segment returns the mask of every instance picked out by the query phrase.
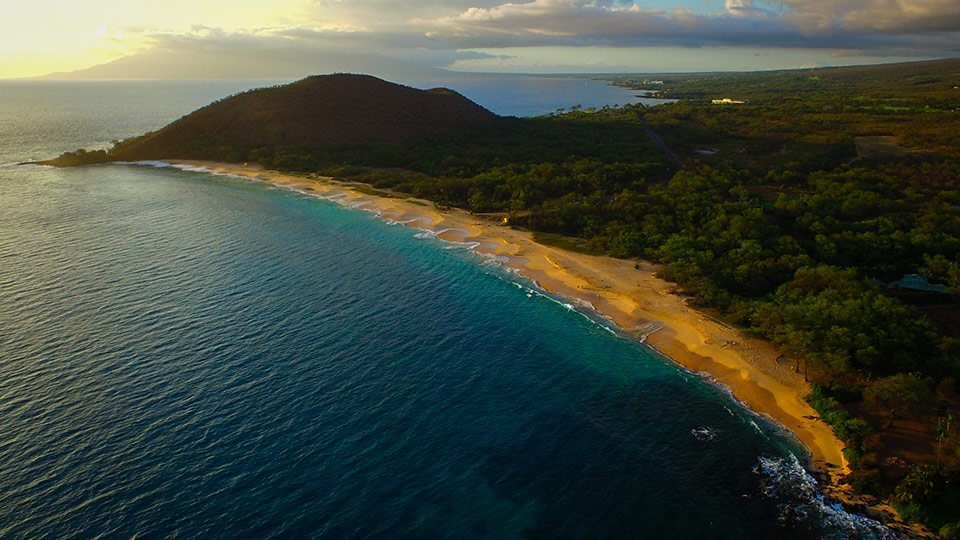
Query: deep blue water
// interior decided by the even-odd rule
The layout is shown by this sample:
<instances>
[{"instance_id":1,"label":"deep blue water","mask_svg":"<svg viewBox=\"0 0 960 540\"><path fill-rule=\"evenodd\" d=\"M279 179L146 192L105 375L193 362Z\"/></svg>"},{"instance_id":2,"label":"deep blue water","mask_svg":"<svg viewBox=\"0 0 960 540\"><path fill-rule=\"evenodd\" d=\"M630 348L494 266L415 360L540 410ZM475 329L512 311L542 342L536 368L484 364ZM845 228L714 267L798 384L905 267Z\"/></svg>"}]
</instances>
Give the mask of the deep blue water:
<instances>
[{"instance_id":1,"label":"deep blue water","mask_svg":"<svg viewBox=\"0 0 960 540\"><path fill-rule=\"evenodd\" d=\"M802 450L773 426L738 406L723 392L637 343L619 337L472 251L381 221L370 213L249 181L169 168L116 165L63 169L0 166L0 519L1 538L309 538L322 537L507 538L843 538L854 525L867 535L870 527L817 502L795 458ZM1 100L25 128L20 143L6 127L0 146L13 161L101 140L110 126L84 122L120 109L130 129L147 129L167 112L141 114L100 104L72 86L75 119L43 124L36 115L56 117L59 104L37 113ZM802 509L810 516L798 524L781 520L785 504ZM695 437L698 428L708 428L713 438Z\"/></svg>"}]
</instances>

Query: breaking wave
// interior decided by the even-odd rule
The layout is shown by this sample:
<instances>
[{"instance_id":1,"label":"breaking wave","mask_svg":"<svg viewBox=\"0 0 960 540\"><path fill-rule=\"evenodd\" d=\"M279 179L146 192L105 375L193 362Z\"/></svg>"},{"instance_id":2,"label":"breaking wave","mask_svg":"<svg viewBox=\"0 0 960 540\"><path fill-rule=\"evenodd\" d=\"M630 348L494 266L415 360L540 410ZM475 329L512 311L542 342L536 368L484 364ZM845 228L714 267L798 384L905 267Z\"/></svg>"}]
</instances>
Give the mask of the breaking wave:
<instances>
[{"instance_id":1,"label":"breaking wave","mask_svg":"<svg viewBox=\"0 0 960 540\"><path fill-rule=\"evenodd\" d=\"M779 519L784 525L795 527L813 527L820 530L821 538L841 540L853 538L867 540L895 540L901 538L898 534L878 521L859 514L846 511L840 503L828 500L821 492L817 481L805 470L796 457L780 458L761 457L754 471L761 477L761 492L763 496L778 501Z\"/></svg>"}]
</instances>

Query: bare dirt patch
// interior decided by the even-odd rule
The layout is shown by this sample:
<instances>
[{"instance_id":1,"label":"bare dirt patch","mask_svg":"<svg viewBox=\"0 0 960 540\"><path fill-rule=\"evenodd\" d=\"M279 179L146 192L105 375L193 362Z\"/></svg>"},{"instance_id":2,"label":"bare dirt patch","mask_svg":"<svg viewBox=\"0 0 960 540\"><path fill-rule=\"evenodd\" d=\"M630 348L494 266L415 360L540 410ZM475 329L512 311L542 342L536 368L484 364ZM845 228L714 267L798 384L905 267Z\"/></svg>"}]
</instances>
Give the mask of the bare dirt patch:
<instances>
[{"instance_id":1,"label":"bare dirt patch","mask_svg":"<svg viewBox=\"0 0 960 540\"><path fill-rule=\"evenodd\" d=\"M862 136L853 138L857 151L858 157L862 159L895 156L900 156L906 154L907 150L901 146L896 137L892 136Z\"/></svg>"}]
</instances>

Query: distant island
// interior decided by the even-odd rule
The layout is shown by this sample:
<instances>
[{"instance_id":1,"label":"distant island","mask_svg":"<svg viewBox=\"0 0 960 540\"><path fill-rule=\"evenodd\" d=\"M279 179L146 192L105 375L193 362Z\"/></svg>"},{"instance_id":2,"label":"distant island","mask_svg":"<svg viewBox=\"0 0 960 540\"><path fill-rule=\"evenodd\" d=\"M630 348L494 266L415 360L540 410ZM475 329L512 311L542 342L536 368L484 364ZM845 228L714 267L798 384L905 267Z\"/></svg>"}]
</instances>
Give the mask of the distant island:
<instances>
[{"instance_id":1,"label":"distant island","mask_svg":"<svg viewBox=\"0 0 960 540\"><path fill-rule=\"evenodd\" d=\"M450 90L418 90L360 75L314 76L289 85L246 92L207 106L156 132L118 142L109 150L68 152L48 164L79 165L102 162L175 159L227 163L236 173L320 190L325 177L359 185L369 195L401 200L411 196L531 233L539 245L585 255L615 257L637 271L635 283L627 277L620 290L573 263L546 262L568 270L565 293L576 297L589 287L599 302L609 286L611 311L624 313L625 328L654 313L656 295L629 300L652 270L671 283L678 310L695 307L703 326L718 324L709 340L679 320L648 336L648 343L735 380L744 372L749 383L733 390L754 408L773 407L767 379L808 400L773 415L814 451L817 469L831 476L831 493L884 519L879 502L890 502L904 519L926 524L947 539L960 535L960 305L960 59L880 66L750 73L605 77L612 83L680 100L670 105L568 110L537 118L500 118ZM819 435L828 424L836 436L831 443ZM729 364L707 362L707 356L730 358Z\"/></svg>"}]
</instances>

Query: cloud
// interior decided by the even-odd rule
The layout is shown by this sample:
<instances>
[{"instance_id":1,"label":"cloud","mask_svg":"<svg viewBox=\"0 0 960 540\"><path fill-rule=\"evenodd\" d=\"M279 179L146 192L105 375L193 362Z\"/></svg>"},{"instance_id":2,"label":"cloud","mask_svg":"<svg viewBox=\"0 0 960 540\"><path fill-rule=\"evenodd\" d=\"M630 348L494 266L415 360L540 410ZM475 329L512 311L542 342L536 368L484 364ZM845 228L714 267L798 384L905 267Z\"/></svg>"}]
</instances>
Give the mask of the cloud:
<instances>
[{"instance_id":1,"label":"cloud","mask_svg":"<svg viewBox=\"0 0 960 540\"><path fill-rule=\"evenodd\" d=\"M662 7L656 0L645 0L642 5L630 0L426 0L415 2L396 0L288 0L297 7L259 28L223 30L214 26L200 26L178 31L129 27L112 38L144 43L160 50L186 50L237 51L238 58L259 47L279 52L274 58L299 57L299 51L331 53L388 55L392 58L441 66L506 65L525 53L552 47L560 52L585 47L600 51L658 48L663 51L696 48L705 60L707 49L728 51L781 50L821 51L819 57L854 58L861 55L917 58L960 54L960 0L710 0L698 11ZM612 60L584 55L578 61L602 64ZM556 66L568 61L558 56ZM708 62L703 69L718 67ZM629 65L620 56L619 65Z\"/></svg>"},{"instance_id":2,"label":"cloud","mask_svg":"<svg viewBox=\"0 0 960 540\"><path fill-rule=\"evenodd\" d=\"M955 33L960 31L960 3L955 0L848 0L842 3L830 0L782 0L787 10L787 18L805 30L813 32L843 31L860 33L877 32L899 34L942 32Z\"/></svg>"},{"instance_id":3,"label":"cloud","mask_svg":"<svg viewBox=\"0 0 960 540\"><path fill-rule=\"evenodd\" d=\"M557 0L536 0L520 4L507 3L490 8L473 7L454 16L414 21L426 34L440 40L483 42L485 47L497 43L545 45L581 41L614 43L620 39L641 37L660 38L688 33L683 19L668 17L663 9L642 9L632 4L628 7L614 5L610 2L594 3Z\"/></svg>"},{"instance_id":4,"label":"cloud","mask_svg":"<svg viewBox=\"0 0 960 540\"><path fill-rule=\"evenodd\" d=\"M768 9L764 9L756 5L754 0L725 0L725 10L731 15L736 16L753 17L774 15L777 13Z\"/></svg>"},{"instance_id":5,"label":"cloud","mask_svg":"<svg viewBox=\"0 0 960 540\"><path fill-rule=\"evenodd\" d=\"M309 0L306 6L299 12L303 16L318 21L336 21L337 24L348 25L356 29L376 30L393 29L415 19L449 16L477 7L482 8L491 8L501 4L503 0L419 0L415 2L399 0Z\"/></svg>"},{"instance_id":6,"label":"cloud","mask_svg":"<svg viewBox=\"0 0 960 540\"><path fill-rule=\"evenodd\" d=\"M693 12L681 9L645 8L629 0L426 0L417 3L395 0L302 0L301 7L288 18L288 24L245 31L247 37L278 38L353 51L378 52L405 57L418 54L425 58L464 58L457 51L514 47L589 46L622 47L655 46L808 48L812 49L921 51L925 53L956 50L960 41L960 0L725 0L711 12ZM217 35L215 28L197 27L183 35L192 39L237 40L237 33ZM657 5L655 0L644 5Z\"/></svg>"},{"instance_id":7,"label":"cloud","mask_svg":"<svg viewBox=\"0 0 960 540\"><path fill-rule=\"evenodd\" d=\"M604 45L611 46L754 46L855 49L878 47L955 49L960 29L960 3L955 0L802 0L725 0L722 12L696 14L685 10L644 9L633 3L610 0L532 0L484 7L473 6L453 15L413 20L410 25L438 43L458 47L494 48L508 46Z\"/></svg>"},{"instance_id":8,"label":"cloud","mask_svg":"<svg viewBox=\"0 0 960 540\"><path fill-rule=\"evenodd\" d=\"M505 46L566 45L648 46L667 45L746 45L803 46L807 40L798 28L777 17L775 13L755 7L750 0L727 0L726 9L734 13L698 15L682 10L644 9L632 3L625 5L619 2L591 2L563 0L534 0L526 3L509 3L489 8L471 8L456 15L416 22L426 34L438 42L464 47L492 48Z\"/></svg>"}]
</instances>

